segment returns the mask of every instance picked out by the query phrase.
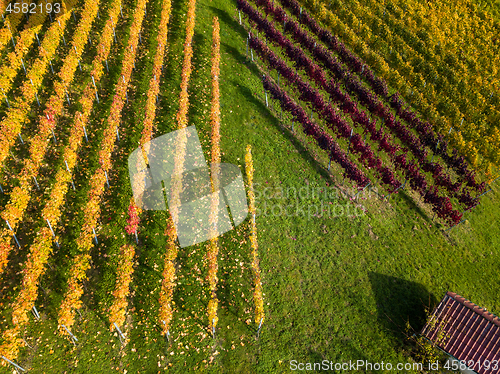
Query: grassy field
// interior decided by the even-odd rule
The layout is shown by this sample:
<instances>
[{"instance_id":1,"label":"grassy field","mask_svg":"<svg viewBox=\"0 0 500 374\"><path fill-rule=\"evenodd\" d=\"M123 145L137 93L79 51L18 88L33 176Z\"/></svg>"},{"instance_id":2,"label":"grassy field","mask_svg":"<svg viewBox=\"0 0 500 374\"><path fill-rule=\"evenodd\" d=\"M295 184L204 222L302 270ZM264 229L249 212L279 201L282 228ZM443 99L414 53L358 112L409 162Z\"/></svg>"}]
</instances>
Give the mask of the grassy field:
<instances>
[{"instance_id":1,"label":"grassy field","mask_svg":"<svg viewBox=\"0 0 500 374\"><path fill-rule=\"evenodd\" d=\"M500 235L497 224L500 219L498 181L476 209L465 214L466 222L447 232L434 220L412 191L404 190L384 202L369 189L355 202L338 192L353 189L348 182L343 183L338 166L327 171L328 159L308 138L297 132L270 107L266 107L258 68L245 57L246 31L238 24L234 1L223 0L197 2L192 79L190 83L190 124L195 124L207 156L210 150L210 54L212 17L218 16L221 26L221 135L222 161L237 164L244 170L245 145L252 144L258 209L257 224L266 317L258 340L253 312L248 221L222 237L219 261L219 321L214 340L207 326L208 285L206 281L205 244L189 247L179 251L178 286L175 293L175 313L169 343L161 335L157 317L165 241L166 212L145 211L139 231L139 243L125 334L131 339L122 347L116 333L110 333L107 315L115 283L116 257L122 244L133 240L122 236L131 190L128 181L127 158L139 140L149 79L159 16L146 18L146 29L125 112L119 150L113 157L114 172L110 174L111 188L106 192L99 241L93 252L93 267L85 284L84 307L73 332L78 338L77 346L57 334L57 313L75 246L87 184L84 172L75 181L78 189L68 197L67 221L60 249L53 254L37 305L43 321L32 322L25 336L27 344L17 362L33 373L189 373L290 373L290 359L302 362L365 360L372 362L409 363L408 343L404 333L407 320L417 333L423 326L427 308L433 308L448 290L455 292L496 313L500 313L500 305L496 290L499 283ZM161 91L156 136L174 130L178 100L187 4L174 0L169 33L169 45ZM97 167L95 153L113 93L103 96L92 124L94 130L83 153L83 163L89 171ZM13 286L20 278L17 265L1 281L2 332L7 327L8 302L15 293ZM122 50L128 35L117 30L120 41L102 88L113 85L118 77ZM148 15L159 14L162 1L150 0ZM27 254L18 250L10 263L22 263ZM126 2L124 14L130 14L135 2ZM280 191L300 191L299 196L283 196ZM12 368L0 367L0 373L12 373ZM86 63L91 64L92 55L88 53ZM33 234L20 237L27 242ZM90 78L82 75L82 83Z\"/></svg>"}]
</instances>

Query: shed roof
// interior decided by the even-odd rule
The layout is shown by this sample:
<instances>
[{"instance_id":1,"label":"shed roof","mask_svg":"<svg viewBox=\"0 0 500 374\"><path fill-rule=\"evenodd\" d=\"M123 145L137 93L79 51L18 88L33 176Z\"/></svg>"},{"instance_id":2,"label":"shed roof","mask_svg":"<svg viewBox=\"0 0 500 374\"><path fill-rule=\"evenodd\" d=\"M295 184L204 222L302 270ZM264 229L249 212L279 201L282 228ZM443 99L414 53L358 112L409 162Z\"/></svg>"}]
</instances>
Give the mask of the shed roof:
<instances>
[{"instance_id":1,"label":"shed roof","mask_svg":"<svg viewBox=\"0 0 500 374\"><path fill-rule=\"evenodd\" d=\"M457 359L465 361L470 368L480 374L486 373L493 374L500 373L500 318L459 295L452 292L447 292L443 299L435 309L429 321L422 330L422 335L426 337L440 348ZM493 370L494 366L494 360L498 360L497 370ZM491 365L484 365L488 360Z\"/></svg>"}]
</instances>

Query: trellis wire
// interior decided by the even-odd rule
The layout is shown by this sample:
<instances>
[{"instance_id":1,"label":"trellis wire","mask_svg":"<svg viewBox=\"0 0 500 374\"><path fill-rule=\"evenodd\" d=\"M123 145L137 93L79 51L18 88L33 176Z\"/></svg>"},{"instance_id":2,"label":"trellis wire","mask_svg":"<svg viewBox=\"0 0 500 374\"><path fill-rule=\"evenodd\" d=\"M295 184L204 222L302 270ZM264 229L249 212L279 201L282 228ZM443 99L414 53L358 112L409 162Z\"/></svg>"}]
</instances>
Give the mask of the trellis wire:
<instances>
[{"instance_id":1,"label":"trellis wire","mask_svg":"<svg viewBox=\"0 0 500 374\"><path fill-rule=\"evenodd\" d=\"M406 180L405 183L405 184L401 184L398 188L391 192L390 192L382 198L383 200L389 196L396 192L401 188L404 188L404 185L406 184Z\"/></svg>"},{"instance_id":2,"label":"trellis wire","mask_svg":"<svg viewBox=\"0 0 500 374\"><path fill-rule=\"evenodd\" d=\"M462 219L461 221L451 227L450 227L447 229L442 232L444 232L448 231L457 226L461 223L465 222L465 219Z\"/></svg>"},{"instance_id":3,"label":"trellis wire","mask_svg":"<svg viewBox=\"0 0 500 374\"><path fill-rule=\"evenodd\" d=\"M76 345L75 342L78 342L78 340L70 331L65 325L61 325L70 335L72 339L73 344Z\"/></svg>"},{"instance_id":4,"label":"trellis wire","mask_svg":"<svg viewBox=\"0 0 500 374\"><path fill-rule=\"evenodd\" d=\"M354 196L355 199L359 194L360 193L364 191L371 183L370 181L363 189L357 192Z\"/></svg>"},{"instance_id":5,"label":"trellis wire","mask_svg":"<svg viewBox=\"0 0 500 374\"><path fill-rule=\"evenodd\" d=\"M8 359L4 356L3 355L0 357L15 367L16 371L19 369L20 370L24 372L26 371L26 370L12 361Z\"/></svg>"},{"instance_id":6,"label":"trellis wire","mask_svg":"<svg viewBox=\"0 0 500 374\"><path fill-rule=\"evenodd\" d=\"M113 323L119 334L119 338L121 343L123 344L123 343L126 339L125 337L116 323L117 322L113 322Z\"/></svg>"}]
</instances>

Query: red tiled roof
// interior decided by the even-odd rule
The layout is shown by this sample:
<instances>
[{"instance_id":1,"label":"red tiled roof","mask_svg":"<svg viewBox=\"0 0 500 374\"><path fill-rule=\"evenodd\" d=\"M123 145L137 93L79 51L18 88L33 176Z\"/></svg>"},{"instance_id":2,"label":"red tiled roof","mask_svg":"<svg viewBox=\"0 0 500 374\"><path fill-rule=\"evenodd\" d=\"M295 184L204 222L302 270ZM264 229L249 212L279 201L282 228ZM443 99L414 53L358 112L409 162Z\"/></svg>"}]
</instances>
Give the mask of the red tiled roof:
<instances>
[{"instance_id":1,"label":"red tiled roof","mask_svg":"<svg viewBox=\"0 0 500 374\"><path fill-rule=\"evenodd\" d=\"M480 374L500 374L500 318L453 292L448 292L435 310L429 321L423 329L421 334L436 344L441 349L458 359L466 362L470 368ZM495 359L498 364L495 371ZM488 360L491 365L484 365Z\"/></svg>"}]
</instances>

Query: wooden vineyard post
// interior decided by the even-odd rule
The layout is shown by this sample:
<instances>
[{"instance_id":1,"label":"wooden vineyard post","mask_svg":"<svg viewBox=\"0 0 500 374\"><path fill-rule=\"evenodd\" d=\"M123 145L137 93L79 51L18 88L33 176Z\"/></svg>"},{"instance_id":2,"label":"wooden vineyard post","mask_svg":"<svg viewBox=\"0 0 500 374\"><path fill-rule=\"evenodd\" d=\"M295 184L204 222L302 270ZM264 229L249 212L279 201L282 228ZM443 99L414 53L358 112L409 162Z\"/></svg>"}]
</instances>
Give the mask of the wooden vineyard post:
<instances>
[{"instance_id":1,"label":"wooden vineyard post","mask_svg":"<svg viewBox=\"0 0 500 374\"><path fill-rule=\"evenodd\" d=\"M66 167L66 169L71 177L71 179L72 187L74 191L76 190L75 187L72 174L70 170L66 160L64 160Z\"/></svg>"},{"instance_id":2,"label":"wooden vineyard post","mask_svg":"<svg viewBox=\"0 0 500 374\"><path fill-rule=\"evenodd\" d=\"M351 129L351 131L349 139L348 149L347 158L349 155L350 151L350 147L351 141L353 134L353 129Z\"/></svg>"},{"instance_id":3,"label":"wooden vineyard post","mask_svg":"<svg viewBox=\"0 0 500 374\"><path fill-rule=\"evenodd\" d=\"M0 88L1 89L6 101L8 108L10 108L10 104L9 103L8 98L4 90L2 89L4 88Z\"/></svg>"},{"instance_id":4,"label":"wooden vineyard post","mask_svg":"<svg viewBox=\"0 0 500 374\"><path fill-rule=\"evenodd\" d=\"M52 136L53 136L54 144L57 144L57 140L54 132L52 128L51 130Z\"/></svg>"},{"instance_id":5,"label":"wooden vineyard post","mask_svg":"<svg viewBox=\"0 0 500 374\"><path fill-rule=\"evenodd\" d=\"M258 329L257 332L257 339L259 338L262 325L263 321L264 318L262 317L259 323Z\"/></svg>"},{"instance_id":6,"label":"wooden vineyard post","mask_svg":"<svg viewBox=\"0 0 500 374\"><path fill-rule=\"evenodd\" d=\"M437 151L440 141L439 139L438 141L435 148L433 155L431 159L431 163L432 163L435 156L435 154Z\"/></svg>"},{"instance_id":7,"label":"wooden vineyard post","mask_svg":"<svg viewBox=\"0 0 500 374\"><path fill-rule=\"evenodd\" d=\"M57 240L54 232L49 220L47 218L46 221L52 234L54 240L58 248L60 248L59 244Z\"/></svg>"},{"instance_id":8,"label":"wooden vineyard post","mask_svg":"<svg viewBox=\"0 0 500 374\"><path fill-rule=\"evenodd\" d=\"M346 158L347 160L350 152L350 146L353 133L353 130L355 129L351 129L351 131L349 139L348 150ZM346 176L345 172L343 176L343 182L341 183L344 183L345 179L345 174ZM331 159L330 160L331 162Z\"/></svg>"},{"instance_id":9,"label":"wooden vineyard post","mask_svg":"<svg viewBox=\"0 0 500 374\"><path fill-rule=\"evenodd\" d=\"M10 225L7 219L6 221L7 225L9 229L10 229L12 233L16 243L19 248L21 248L21 247L15 234L14 231Z\"/></svg>"},{"instance_id":10,"label":"wooden vineyard post","mask_svg":"<svg viewBox=\"0 0 500 374\"><path fill-rule=\"evenodd\" d=\"M108 178L107 171L105 170L104 172L106 181L107 187L110 188L110 186Z\"/></svg>"},{"instance_id":11,"label":"wooden vineyard post","mask_svg":"<svg viewBox=\"0 0 500 374\"><path fill-rule=\"evenodd\" d=\"M170 340L170 334L168 329L167 329L165 334L164 334L167 341L168 343ZM161 321L165 327L166 327L166 323L165 321Z\"/></svg>"},{"instance_id":12,"label":"wooden vineyard post","mask_svg":"<svg viewBox=\"0 0 500 374\"><path fill-rule=\"evenodd\" d=\"M95 228L93 226L92 230L93 232L96 245L98 245L98 240L96 234Z\"/></svg>"},{"instance_id":13,"label":"wooden vineyard post","mask_svg":"<svg viewBox=\"0 0 500 374\"><path fill-rule=\"evenodd\" d=\"M21 61L25 75L27 75L27 72L22 58L21 57Z\"/></svg>"},{"instance_id":14,"label":"wooden vineyard post","mask_svg":"<svg viewBox=\"0 0 500 374\"><path fill-rule=\"evenodd\" d=\"M87 144L88 142L88 138L86 130L85 125L81 126L83 127L84 134L86 142Z\"/></svg>"},{"instance_id":15,"label":"wooden vineyard post","mask_svg":"<svg viewBox=\"0 0 500 374\"><path fill-rule=\"evenodd\" d=\"M39 314L35 306L33 306L32 311L33 315L38 319L36 320L40 320L41 319Z\"/></svg>"}]
</instances>

